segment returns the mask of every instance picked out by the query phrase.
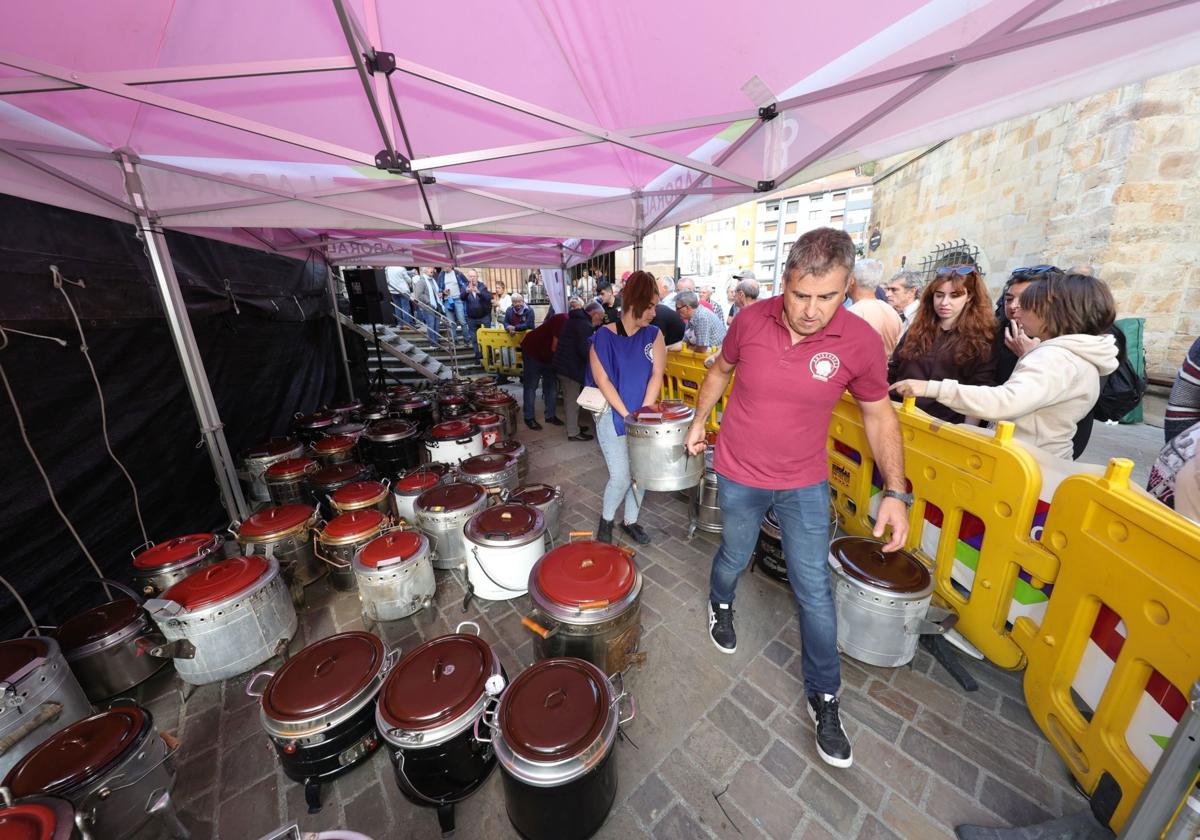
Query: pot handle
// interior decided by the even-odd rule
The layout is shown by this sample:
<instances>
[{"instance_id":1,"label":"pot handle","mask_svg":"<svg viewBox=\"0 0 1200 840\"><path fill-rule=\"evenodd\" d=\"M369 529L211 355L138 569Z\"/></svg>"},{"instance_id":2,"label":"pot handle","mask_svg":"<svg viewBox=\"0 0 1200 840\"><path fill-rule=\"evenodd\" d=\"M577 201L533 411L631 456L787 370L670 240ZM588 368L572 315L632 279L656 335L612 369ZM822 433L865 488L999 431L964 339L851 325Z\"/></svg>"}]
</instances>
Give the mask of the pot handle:
<instances>
[{"instance_id":1,"label":"pot handle","mask_svg":"<svg viewBox=\"0 0 1200 840\"><path fill-rule=\"evenodd\" d=\"M146 636L137 638L136 645L136 655L140 656L144 654L158 659L193 659L195 655L195 646L189 641L185 639L179 639L169 642L161 636Z\"/></svg>"},{"instance_id":2,"label":"pot handle","mask_svg":"<svg viewBox=\"0 0 1200 840\"><path fill-rule=\"evenodd\" d=\"M474 635L479 636L480 634L480 626L475 622L470 620L461 622L456 626L455 631L456 634L461 633L463 628L469 625L469 626L474 628Z\"/></svg>"},{"instance_id":3,"label":"pot handle","mask_svg":"<svg viewBox=\"0 0 1200 840\"><path fill-rule=\"evenodd\" d=\"M137 555L157 544L150 540L146 540L145 542L137 546L129 552L131 557L135 559Z\"/></svg>"},{"instance_id":4,"label":"pot handle","mask_svg":"<svg viewBox=\"0 0 1200 840\"><path fill-rule=\"evenodd\" d=\"M347 568L352 564L333 560L323 555L319 549L316 532L314 530L312 538L314 556L333 568L340 569Z\"/></svg>"},{"instance_id":5,"label":"pot handle","mask_svg":"<svg viewBox=\"0 0 1200 840\"><path fill-rule=\"evenodd\" d=\"M143 599L131 589L120 583L112 579L102 578L93 579L87 578L87 582L99 583L103 586L110 586L127 595L139 606L143 605Z\"/></svg>"},{"instance_id":6,"label":"pot handle","mask_svg":"<svg viewBox=\"0 0 1200 840\"><path fill-rule=\"evenodd\" d=\"M125 773L120 773L108 778L102 786L87 795L80 804L79 810L85 813L93 809L96 800L105 800L118 791L126 789L138 784L160 766L174 757L180 749L179 743L169 744L164 737L163 742L167 747L163 756L148 767L139 775L131 780L115 786L111 786L112 782L125 780Z\"/></svg>"},{"instance_id":7,"label":"pot handle","mask_svg":"<svg viewBox=\"0 0 1200 840\"><path fill-rule=\"evenodd\" d=\"M262 677L272 678L275 674L275 671L261 671L254 674L248 681L243 692L248 696L261 698L263 694L263 690L255 690L254 686L257 680Z\"/></svg>"},{"instance_id":8,"label":"pot handle","mask_svg":"<svg viewBox=\"0 0 1200 840\"><path fill-rule=\"evenodd\" d=\"M522 617L521 624L545 640L555 633L557 628L552 629L548 629L543 626L530 617Z\"/></svg>"},{"instance_id":9,"label":"pot handle","mask_svg":"<svg viewBox=\"0 0 1200 840\"><path fill-rule=\"evenodd\" d=\"M594 531L578 530L569 531L568 538L569 541L573 541L577 538L582 539L589 539L593 537Z\"/></svg>"},{"instance_id":10,"label":"pot handle","mask_svg":"<svg viewBox=\"0 0 1200 840\"><path fill-rule=\"evenodd\" d=\"M386 655L381 673L384 674L389 673L401 657L401 648L396 647L388 650Z\"/></svg>"},{"instance_id":11,"label":"pot handle","mask_svg":"<svg viewBox=\"0 0 1200 840\"><path fill-rule=\"evenodd\" d=\"M618 708L618 726L628 723L635 719L637 711L635 698L625 689L623 679L623 673L620 672L609 677L609 682L613 689L618 692L611 702ZM628 701L629 709L627 716L621 717L621 703L624 699Z\"/></svg>"},{"instance_id":12,"label":"pot handle","mask_svg":"<svg viewBox=\"0 0 1200 840\"><path fill-rule=\"evenodd\" d=\"M587 610L598 609L602 609L609 606L611 602L607 599L598 599L581 603L577 608L579 612L583 612Z\"/></svg>"},{"instance_id":13,"label":"pot handle","mask_svg":"<svg viewBox=\"0 0 1200 840\"><path fill-rule=\"evenodd\" d=\"M495 701L487 706L473 722L472 734L477 741L483 743L491 743L493 739L490 736L485 738L480 733L480 725L481 721L487 724L489 730L494 731L496 727L496 714L498 707L498 702Z\"/></svg>"}]
</instances>

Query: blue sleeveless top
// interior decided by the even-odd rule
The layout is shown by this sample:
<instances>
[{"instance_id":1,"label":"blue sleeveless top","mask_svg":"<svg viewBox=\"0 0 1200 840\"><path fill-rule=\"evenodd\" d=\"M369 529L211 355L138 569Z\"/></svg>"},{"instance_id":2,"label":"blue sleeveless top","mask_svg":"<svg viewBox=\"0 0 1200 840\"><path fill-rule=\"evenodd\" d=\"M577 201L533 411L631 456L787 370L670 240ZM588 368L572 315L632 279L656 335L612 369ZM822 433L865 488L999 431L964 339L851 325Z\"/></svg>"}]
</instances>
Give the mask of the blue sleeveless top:
<instances>
[{"instance_id":1,"label":"blue sleeveless top","mask_svg":"<svg viewBox=\"0 0 1200 840\"><path fill-rule=\"evenodd\" d=\"M653 369L653 347L659 332L658 326L646 325L631 336L619 335L604 327L597 330L589 340L606 373L629 411L640 409ZM617 435L625 435L625 426L623 419L614 410L611 414ZM589 364L585 373L585 385L596 386Z\"/></svg>"}]
</instances>

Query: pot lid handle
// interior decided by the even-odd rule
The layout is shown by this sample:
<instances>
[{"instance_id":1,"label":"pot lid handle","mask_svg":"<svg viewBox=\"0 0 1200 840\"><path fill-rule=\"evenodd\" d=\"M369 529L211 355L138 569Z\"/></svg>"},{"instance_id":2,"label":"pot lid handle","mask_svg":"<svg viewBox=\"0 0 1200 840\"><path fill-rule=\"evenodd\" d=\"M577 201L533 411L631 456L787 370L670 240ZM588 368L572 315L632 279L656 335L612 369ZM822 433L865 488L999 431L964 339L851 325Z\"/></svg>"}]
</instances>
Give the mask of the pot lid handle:
<instances>
[{"instance_id":1,"label":"pot lid handle","mask_svg":"<svg viewBox=\"0 0 1200 840\"><path fill-rule=\"evenodd\" d=\"M476 622L467 620L459 623L455 629L455 633L461 633L464 627L470 626L475 629L473 635L480 636L480 627Z\"/></svg>"}]
</instances>

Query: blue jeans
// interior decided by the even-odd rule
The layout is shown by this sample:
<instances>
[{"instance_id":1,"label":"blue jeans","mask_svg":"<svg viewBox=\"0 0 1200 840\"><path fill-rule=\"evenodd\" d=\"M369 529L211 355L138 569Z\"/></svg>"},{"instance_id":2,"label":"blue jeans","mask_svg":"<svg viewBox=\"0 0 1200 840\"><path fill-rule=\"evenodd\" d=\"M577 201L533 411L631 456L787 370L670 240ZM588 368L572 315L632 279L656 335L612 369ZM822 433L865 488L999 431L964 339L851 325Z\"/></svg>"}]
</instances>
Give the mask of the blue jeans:
<instances>
[{"instance_id":1,"label":"blue jeans","mask_svg":"<svg viewBox=\"0 0 1200 840\"><path fill-rule=\"evenodd\" d=\"M439 339L437 315L431 311L426 309L418 309L417 314L421 321L425 324L427 336L430 343L436 345Z\"/></svg>"},{"instance_id":2,"label":"blue jeans","mask_svg":"<svg viewBox=\"0 0 1200 840\"><path fill-rule=\"evenodd\" d=\"M611 409L596 418L596 436L607 466L609 477L603 494L602 515L605 520L614 521L619 505L624 501L624 523L636 524L645 492L642 488L633 486L630 471L626 438L617 434Z\"/></svg>"},{"instance_id":3,"label":"blue jeans","mask_svg":"<svg viewBox=\"0 0 1200 840\"><path fill-rule=\"evenodd\" d=\"M828 565L829 491L827 482L786 490L767 490L741 484L718 474L718 495L723 527L721 545L714 557L710 578L710 598L715 603L732 604L738 576L747 566L758 539L762 519L772 504L781 527L783 548L789 579L798 605L802 652L802 668L806 692L836 694L840 687L840 662L837 649L836 615Z\"/></svg>"},{"instance_id":4,"label":"blue jeans","mask_svg":"<svg viewBox=\"0 0 1200 840\"><path fill-rule=\"evenodd\" d=\"M447 318L449 322L449 328L451 333L450 338L454 341L454 330L457 330L458 336L458 340L462 340L466 331L466 326L465 305L461 299L451 297L444 301L444 305Z\"/></svg>"},{"instance_id":5,"label":"blue jeans","mask_svg":"<svg viewBox=\"0 0 1200 840\"><path fill-rule=\"evenodd\" d=\"M543 363L525 354L522 378L524 390L523 399L523 418L528 421L536 420L536 398L539 381L542 387L545 407L544 416L547 421L556 418L557 378L551 364Z\"/></svg>"},{"instance_id":6,"label":"blue jeans","mask_svg":"<svg viewBox=\"0 0 1200 840\"><path fill-rule=\"evenodd\" d=\"M480 327L491 327L491 316L484 318L467 317L467 335L476 360L481 359L481 350L477 338L477 332Z\"/></svg>"},{"instance_id":7,"label":"blue jeans","mask_svg":"<svg viewBox=\"0 0 1200 840\"><path fill-rule=\"evenodd\" d=\"M411 312L411 303L408 295L400 293L392 293L391 297L398 322L403 325L415 326L416 322Z\"/></svg>"}]
</instances>

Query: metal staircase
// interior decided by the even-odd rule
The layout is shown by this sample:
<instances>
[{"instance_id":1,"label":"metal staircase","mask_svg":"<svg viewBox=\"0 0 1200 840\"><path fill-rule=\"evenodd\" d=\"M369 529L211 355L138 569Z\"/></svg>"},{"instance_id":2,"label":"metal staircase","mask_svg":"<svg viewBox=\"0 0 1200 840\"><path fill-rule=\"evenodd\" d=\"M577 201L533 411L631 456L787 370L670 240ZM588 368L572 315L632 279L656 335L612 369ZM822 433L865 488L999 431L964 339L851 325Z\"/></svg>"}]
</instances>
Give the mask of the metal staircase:
<instances>
[{"instance_id":1,"label":"metal staircase","mask_svg":"<svg viewBox=\"0 0 1200 840\"><path fill-rule=\"evenodd\" d=\"M456 342L452 347L444 337L436 344L430 344L424 328L414 328L398 325L377 327L385 370L401 382L416 383L454 378L456 363L459 377L468 377L483 373L483 368L475 362L469 344ZM358 324L344 314L338 313L341 324L364 339L370 356L370 368L375 370L375 338L370 325Z\"/></svg>"}]
</instances>

